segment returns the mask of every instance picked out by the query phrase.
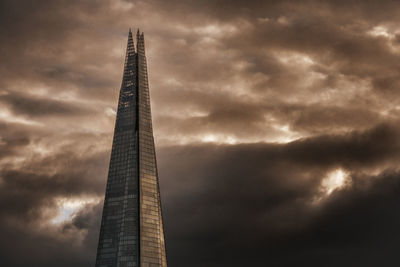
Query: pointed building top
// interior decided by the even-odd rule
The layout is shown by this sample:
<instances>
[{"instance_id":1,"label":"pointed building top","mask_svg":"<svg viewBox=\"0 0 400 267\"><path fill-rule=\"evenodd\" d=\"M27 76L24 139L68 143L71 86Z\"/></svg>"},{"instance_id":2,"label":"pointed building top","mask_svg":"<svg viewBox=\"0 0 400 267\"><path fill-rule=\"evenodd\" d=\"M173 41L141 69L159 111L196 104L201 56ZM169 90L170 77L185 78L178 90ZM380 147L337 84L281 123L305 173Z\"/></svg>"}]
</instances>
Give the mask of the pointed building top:
<instances>
[{"instance_id":1,"label":"pointed building top","mask_svg":"<svg viewBox=\"0 0 400 267\"><path fill-rule=\"evenodd\" d=\"M138 45L139 43L141 40L141 38L142 40L141 35L139 28L136 35L136 41Z\"/></svg>"},{"instance_id":2,"label":"pointed building top","mask_svg":"<svg viewBox=\"0 0 400 267\"><path fill-rule=\"evenodd\" d=\"M126 61L127 63L128 56L132 56L135 52L134 42L133 39L132 35L131 28L129 28L128 40L127 44L126 57Z\"/></svg>"},{"instance_id":3,"label":"pointed building top","mask_svg":"<svg viewBox=\"0 0 400 267\"><path fill-rule=\"evenodd\" d=\"M132 41L133 43L132 33L131 28L129 28L128 41L128 43Z\"/></svg>"},{"instance_id":4,"label":"pointed building top","mask_svg":"<svg viewBox=\"0 0 400 267\"><path fill-rule=\"evenodd\" d=\"M136 43L137 52L135 54L131 28L130 28L125 62L115 123L113 142L111 153L107 186L105 194L100 232L95 267L108 266L135 266L140 267L148 266L167 267L159 183L153 134L150 99L143 33L137 32L138 43Z\"/></svg>"}]
</instances>

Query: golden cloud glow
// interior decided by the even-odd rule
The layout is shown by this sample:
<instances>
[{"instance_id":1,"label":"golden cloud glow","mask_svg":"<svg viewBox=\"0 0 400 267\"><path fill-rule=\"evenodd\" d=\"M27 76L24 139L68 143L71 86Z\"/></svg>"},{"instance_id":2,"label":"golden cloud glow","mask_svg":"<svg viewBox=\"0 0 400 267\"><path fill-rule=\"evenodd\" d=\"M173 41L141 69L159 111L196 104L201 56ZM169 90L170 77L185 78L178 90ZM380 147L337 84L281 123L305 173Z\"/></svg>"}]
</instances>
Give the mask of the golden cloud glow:
<instances>
[{"instance_id":1,"label":"golden cloud glow","mask_svg":"<svg viewBox=\"0 0 400 267\"><path fill-rule=\"evenodd\" d=\"M94 204L99 202L101 198L96 197L98 198L61 198L57 200L58 212L56 216L52 218L50 222L53 224L61 224L65 222L70 221L74 218L79 211L88 204Z\"/></svg>"},{"instance_id":2,"label":"golden cloud glow","mask_svg":"<svg viewBox=\"0 0 400 267\"><path fill-rule=\"evenodd\" d=\"M349 177L347 173L344 170L340 169L336 169L328 174L323 180L321 185L326 195L330 195L333 191L343 188L348 185L349 181Z\"/></svg>"}]
</instances>

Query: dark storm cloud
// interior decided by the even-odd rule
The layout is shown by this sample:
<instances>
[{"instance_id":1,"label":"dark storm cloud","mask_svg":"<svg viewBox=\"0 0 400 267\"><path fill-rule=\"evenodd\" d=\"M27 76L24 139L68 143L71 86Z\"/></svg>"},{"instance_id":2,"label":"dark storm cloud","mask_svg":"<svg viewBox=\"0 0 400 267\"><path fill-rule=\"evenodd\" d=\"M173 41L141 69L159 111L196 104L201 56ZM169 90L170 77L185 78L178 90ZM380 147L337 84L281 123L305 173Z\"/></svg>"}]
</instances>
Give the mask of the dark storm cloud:
<instances>
[{"instance_id":1,"label":"dark storm cloud","mask_svg":"<svg viewBox=\"0 0 400 267\"><path fill-rule=\"evenodd\" d=\"M317 266L375 266L380 263L390 266L396 262L396 242L383 242L384 238L396 233L400 215L396 210L400 180L399 174L395 171L376 176L364 175L363 170L391 159L399 160L398 146L392 143L399 131L392 131L384 125L365 133L355 133L350 136L328 136L296 142L288 145L259 144L230 146L196 146L161 149L160 157L167 160L160 162L165 206L167 237L171 266L234 266L253 265L291 266L295 264ZM320 194L320 185L326 171L341 165L351 171L352 187L333 192L327 200L316 203L314 198ZM380 247L381 253L364 254ZM379 136L380 143L370 142Z\"/></svg>"},{"instance_id":2,"label":"dark storm cloud","mask_svg":"<svg viewBox=\"0 0 400 267\"><path fill-rule=\"evenodd\" d=\"M235 136L239 138L264 136L269 134L272 136L275 134L280 135L279 131L275 130L268 125L268 117L263 116L266 114L271 114L271 116L289 124L291 129L299 132L314 133L322 134L327 132L341 132L350 130L354 128L365 129L372 125L378 124L384 120L381 115L364 107L354 107L326 106L318 104L303 105L279 103L241 103L234 100L222 99L215 101L212 95L204 97L204 106L209 110L208 114L195 115L187 118L177 119L172 116L164 115L158 117L155 121L162 131L178 134L183 130L187 133L191 134L208 133L216 130L220 133ZM201 98L197 98L197 103L201 105ZM172 120L176 122L172 125L168 122ZM175 99L170 102L178 101L179 100Z\"/></svg>"},{"instance_id":3,"label":"dark storm cloud","mask_svg":"<svg viewBox=\"0 0 400 267\"><path fill-rule=\"evenodd\" d=\"M79 157L69 152L39 159L32 159L31 165L26 165L23 169L15 170L10 166L8 168L1 171L1 213L3 214L16 216L20 218L26 216L24 219L29 220L28 216L35 220L39 219L42 206L51 205L52 201L57 197L72 197L82 195L95 195L103 193L104 185L98 177L105 171L106 158L105 154L89 156L85 158ZM44 166L49 166L57 170L52 176ZM42 166L37 166L39 162ZM12 207L8 203L13 203Z\"/></svg>"},{"instance_id":4,"label":"dark storm cloud","mask_svg":"<svg viewBox=\"0 0 400 267\"><path fill-rule=\"evenodd\" d=\"M96 5L88 1L41 1L37 3L29 1L17 3L13 1L3 1L1 11L1 24L6 26L1 29L0 36L1 45L0 52L2 60L0 64L1 74L0 89L15 90L21 90L20 86L30 88L21 91L33 91L44 87L50 92L58 94L62 91L72 91L76 94L90 96L96 92L98 97L105 94L109 97L110 87L117 87L118 83L110 79L110 73L106 76L101 74L107 66L113 59L111 55L111 48L106 48L106 52L102 50L110 44L104 33L111 31L105 25L99 29L94 25L83 24L86 18L108 12L110 1L98 1ZM95 42L86 42L92 38L99 39ZM118 34L110 33L118 37Z\"/></svg>"},{"instance_id":5,"label":"dark storm cloud","mask_svg":"<svg viewBox=\"0 0 400 267\"><path fill-rule=\"evenodd\" d=\"M0 266L92 266L96 249L107 168L128 28L140 26L145 33L153 114L162 192L169 265L174 266L394 266L399 219L396 204L399 200L399 92L399 41L400 9L396 1L227 1L223 0L185 1L135 1L113 0L85 1L2 1L0 7ZM345 174L345 181L328 180L338 170ZM63 214L67 217L55 222L57 214ZM16 250L25 257L13 256Z\"/></svg>"},{"instance_id":6,"label":"dark storm cloud","mask_svg":"<svg viewBox=\"0 0 400 267\"><path fill-rule=\"evenodd\" d=\"M70 152L65 153L39 159L33 159L31 163L22 169L15 170L10 166L4 168L0 173L0 224L2 229L2 263L6 266L85 266L90 265L94 258L99 226L102 204L85 204L85 208L77 213L72 221L56 227L43 225L44 222L55 217L58 212L64 212L58 206L68 199L76 199L100 195L104 194L104 176L108 155L102 154L82 157ZM24 257L15 257L15 251L24 251ZM53 171L47 170L45 166L50 166Z\"/></svg>"},{"instance_id":7,"label":"dark storm cloud","mask_svg":"<svg viewBox=\"0 0 400 267\"><path fill-rule=\"evenodd\" d=\"M2 138L1 141L2 145L1 143L2 148L0 152L0 157L8 156L13 155L16 150L23 148L28 144L29 144L29 139L27 138L21 137L13 138L7 137L9 138Z\"/></svg>"},{"instance_id":8,"label":"dark storm cloud","mask_svg":"<svg viewBox=\"0 0 400 267\"><path fill-rule=\"evenodd\" d=\"M52 116L56 115L60 116L67 115L82 115L89 112L89 110L85 110L85 108L77 104L72 104L57 100L34 96L30 96L25 94L17 93L12 93L10 94L0 95L0 102L10 107L12 111L18 114L22 114L30 116Z\"/></svg>"},{"instance_id":9,"label":"dark storm cloud","mask_svg":"<svg viewBox=\"0 0 400 267\"><path fill-rule=\"evenodd\" d=\"M98 231L101 213L102 202L95 206L87 205L84 210L77 214L73 221L63 226L58 232L48 229L44 229L39 225L32 225L28 222L24 222L20 225L12 221L9 223L3 219L1 224L2 228L2 244L8 244L2 247L2 265L7 266L80 266L91 266L94 260L95 252L93 249L96 245L98 237ZM24 251L24 257L19 257L16 251ZM83 236L83 241L76 241L77 237L82 238Z\"/></svg>"}]
</instances>

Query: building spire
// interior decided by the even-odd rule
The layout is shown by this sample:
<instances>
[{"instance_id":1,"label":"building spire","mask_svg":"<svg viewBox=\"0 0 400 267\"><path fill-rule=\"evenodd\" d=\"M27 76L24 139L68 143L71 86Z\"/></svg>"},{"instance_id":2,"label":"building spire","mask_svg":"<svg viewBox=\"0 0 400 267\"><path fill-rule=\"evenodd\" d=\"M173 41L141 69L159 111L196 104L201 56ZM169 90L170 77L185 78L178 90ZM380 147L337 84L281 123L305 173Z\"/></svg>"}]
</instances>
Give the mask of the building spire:
<instances>
[{"instance_id":1,"label":"building spire","mask_svg":"<svg viewBox=\"0 0 400 267\"><path fill-rule=\"evenodd\" d=\"M113 143L111 153L107 185L105 196L101 226L95 267L112 266L126 266L147 267L152 266L167 267L160 194L153 133L147 68L143 36L138 29L137 35L136 52L135 51L131 28L129 30L126 57L118 104Z\"/></svg>"},{"instance_id":2,"label":"building spire","mask_svg":"<svg viewBox=\"0 0 400 267\"><path fill-rule=\"evenodd\" d=\"M135 55L135 50L134 43L132 35L131 28L129 28L128 39L126 52L125 59L125 69L127 69L128 62L133 60L133 58Z\"/></svg>"},{"instance_id":3,"label":"building spire","mask_svg":"<svg viewBox=\"0 0 400 267\"><path fill-rule=\"evenodd\" d=\"M129 28L128 41L127 49L127 53L130 52L135 52L134 44L132 34L131 28Z\"/></svg>"}]
</instances>

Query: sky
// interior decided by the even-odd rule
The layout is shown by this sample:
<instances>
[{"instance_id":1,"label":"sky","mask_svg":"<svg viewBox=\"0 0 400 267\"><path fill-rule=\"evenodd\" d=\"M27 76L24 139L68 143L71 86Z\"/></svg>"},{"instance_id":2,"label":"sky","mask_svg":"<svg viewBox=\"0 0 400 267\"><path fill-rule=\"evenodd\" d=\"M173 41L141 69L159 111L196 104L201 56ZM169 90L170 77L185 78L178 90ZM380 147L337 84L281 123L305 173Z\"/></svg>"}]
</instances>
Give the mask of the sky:
<instances>
[{"instance_id":1,"label":"sky","mask_svg":"<svg viewBox=\"0 0 400 267\"><path fill-rule=\"evenodd\" d=\"M53 0L21 1L3 0L0 4L0 266L82 267L94 265L119 90L121 82L128 30L140 28L145 37L153 120L163 211L168 263L172 267L268 266L397 266L400 231L400 126L400 7L397 1L324 0L320 1L203 0L199 1Z\"/></svg>"}]
</instances>

